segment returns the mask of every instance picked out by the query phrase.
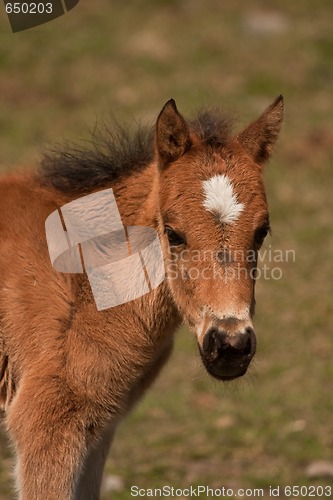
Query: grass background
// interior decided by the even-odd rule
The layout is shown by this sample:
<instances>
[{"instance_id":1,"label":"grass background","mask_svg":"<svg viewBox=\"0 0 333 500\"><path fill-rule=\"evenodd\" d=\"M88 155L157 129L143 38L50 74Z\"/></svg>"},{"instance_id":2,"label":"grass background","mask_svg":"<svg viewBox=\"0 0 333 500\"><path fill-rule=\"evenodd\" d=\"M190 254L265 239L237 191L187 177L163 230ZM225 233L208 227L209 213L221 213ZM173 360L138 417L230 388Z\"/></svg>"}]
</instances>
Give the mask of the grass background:
<instances>
[{"instance_id":1,"label":"grass background","mask_svg":"<svg viewBox=\"0 0 333 500\"><path fill-rule=\"evenodd\" d=\"M255 117L281 92L286 102L285 126L276 152L265 172L274 235L266 243L266 249L295 249L296 262L282 263L282 280L262 280L258 282L256 325L259 345L254 366L246 378L231 384L219 384L211 380L201 366L194 341L184 329L179 332L173 357L154 387L118 431L107 465L104 499L109 499L117 478L118 489L111 496L117 500L130 498L130 486L160 487L166 484L181 488L197 484L206 484L213 487L249 488L290 485L333 484L329 477L308 478L307 466L317 460L333 461L333 383L332 229L333 131L332 127L333 35L333 3L329 0L271 0L223 0L139 0L132 2L99 0L88 2L81 1L70 13L46 25L12 35L2 3L0 9L0 161L3 172L22 166L37 164L40 150L44 145L68 138L86 138L97 120L113 114L119 119L154 119L165 101L173 97L184 114L201 105L218 104L236 114L240 127ZM5 436L0 436L0 500L14 499L10 480L11 454Z\"/></svg>"}]
</instances>

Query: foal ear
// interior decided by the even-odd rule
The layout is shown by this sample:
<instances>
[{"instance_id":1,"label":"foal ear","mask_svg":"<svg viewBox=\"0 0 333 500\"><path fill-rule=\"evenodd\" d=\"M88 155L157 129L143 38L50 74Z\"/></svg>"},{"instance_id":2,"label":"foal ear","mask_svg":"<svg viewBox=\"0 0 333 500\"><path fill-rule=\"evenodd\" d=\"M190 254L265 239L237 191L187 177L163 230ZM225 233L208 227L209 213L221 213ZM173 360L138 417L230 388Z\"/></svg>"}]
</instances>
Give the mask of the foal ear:
<instances>
[{"instance_id":1,"label":"foal ear","mask_svg":"<svg viewBox=\"0 0 333 500\"><path fill-rule=\"evenodd\" d=\"M284 105L282 95L280 95L264 112L258 119L251 124L242 132L238 135L236 139L259 165L265 163L271 155L273 147L277 139L282 125Z\"/></svg>"},{"instance_id":2,"label":"foal ear","mask_svg":"<svg viewBox=\"0 0 333 500\"><path fill-rule=\"evenodd\" d=\"M162 167L174 161L183 155L191 146L189 130L185 120L178 111L174 100L170 99L164 106L158 117L156 125L156 145L159 161L159 165Z\"/></svg>"}]
</instances>

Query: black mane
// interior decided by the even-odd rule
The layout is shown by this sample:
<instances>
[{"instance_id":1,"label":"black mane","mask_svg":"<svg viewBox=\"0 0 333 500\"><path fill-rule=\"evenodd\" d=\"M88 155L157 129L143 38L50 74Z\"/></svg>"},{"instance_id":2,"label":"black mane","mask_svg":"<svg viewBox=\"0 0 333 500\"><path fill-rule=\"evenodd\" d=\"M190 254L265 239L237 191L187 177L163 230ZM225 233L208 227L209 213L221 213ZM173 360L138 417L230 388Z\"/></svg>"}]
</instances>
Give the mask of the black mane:
<instances>
[{"instance_id":1,"label":"black mane","mask_svg":"<svg viewBox=\"0 0 333 500\"><path fill-rule=\"evenodd\" d=\"M65 149L53 149L44 153L38 174L39 180L45 185L50 185L62 192L68 194L80 194L89 192L98 187L104 187L121 178L126 177L148 165L153 159L154 152L153 141L154 136L152 127L139 126L135 132L126 130L117 123L113 123L112 128L105 126L103 132L99 128L94 134L88 146L70 145Z\"/></svg>"},{"instance_id":2,"label":"black mane","mask_svg":"<svg viewBox=\"0 0 333 500\"><path fill-rule=\"evenodd\" d=\"M104 126L103 131L99 129L94 132L89 148L71 144L67 149L53 149L44 153L38 173L38 179L44 185L53 187L66 194L81 194L88 193L97 188L102 188L108 186L113 182L143 169L154 160L154 127L139 125L134 132L121 126L117 123L113 123L112 127ZM221 147L226 141L230 133L230 120L217 110L205 110L198 113L194 119L188 122L190 127L199 137L203 143L212 147Z\"/></svg>"}]
</instances>

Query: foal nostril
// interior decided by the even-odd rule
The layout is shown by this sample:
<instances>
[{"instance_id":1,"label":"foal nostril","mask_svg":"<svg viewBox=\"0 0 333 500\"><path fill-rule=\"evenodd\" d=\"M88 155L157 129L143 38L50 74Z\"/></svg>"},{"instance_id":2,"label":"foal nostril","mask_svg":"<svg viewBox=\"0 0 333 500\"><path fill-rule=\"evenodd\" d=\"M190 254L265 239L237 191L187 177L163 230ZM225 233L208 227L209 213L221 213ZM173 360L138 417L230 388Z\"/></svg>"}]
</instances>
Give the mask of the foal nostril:
<instances>
[{"instance_id":1,"label":"foal nostril","mask_svg":"<svg viewBox=\"0 0 333 500\"><path fill-rule=\"evenodd\" d=\"M203 353L209 358L211 362L215 362L221 359L231 358L239 355L239 351L237 347L232 344L231 340L228 335L225 331L214 328L210 329L205 336L203 343Z\"/></svg>"},{"instance_id":2,"label":"foal nostril","mask_svg":"<svg viewBox=\"0 0 333 500\"><path fill-rule=\"evenodd\" d=\"M251 327L247 327L244 332L240 332L231 337L230 342L237 351L240 356L249 356L255 354L256 344L256 339L254 331Z\"/></svg>"},{"instance_id":3,"label":"foal nostril","mask_svg":"<svg viewBox=\"0 0 333 500\"><path fill-rule=\"evenodd\" d=\"M223 347L224 343L221 334L225 333L220 331L216 329L212 329L207 332L207 333L204 338L203 343L203 352L206 354L211 355L215 353L216 355Z\"/></svg>"},{"instance_id":4,"label":"foal nostril","mask_svg":"<svg viewBox=\"0 0 333 500\"><path fill-rule=\"evenodd\" d=\"M256 337L253 328L249 327L248 326L245 330L245 334L246 333L248 337L247 344L247 355L254 355L256 350Z\"/></svg>"},{"instance_id":5,"label":"foal nostril","mask_svg":"<svg viewBox=\"0 0 333 500\"><path fill-rule=\"evenodd\" d=\"M241 332L237 333L234 337L231 338L231 344L238 350L239 354L239 355L243 355L245 356L251 354L253 345L254 333L253 329L249 327L247 328L246 328L245 332Z\"/></svg>"}]
</instances>

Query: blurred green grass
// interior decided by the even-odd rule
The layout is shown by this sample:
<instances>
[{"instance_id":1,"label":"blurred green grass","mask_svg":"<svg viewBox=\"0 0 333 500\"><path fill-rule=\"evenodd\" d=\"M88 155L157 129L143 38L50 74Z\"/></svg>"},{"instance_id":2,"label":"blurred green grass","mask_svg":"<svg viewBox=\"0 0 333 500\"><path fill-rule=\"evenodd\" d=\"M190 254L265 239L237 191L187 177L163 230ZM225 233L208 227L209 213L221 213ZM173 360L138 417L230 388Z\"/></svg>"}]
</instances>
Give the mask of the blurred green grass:
<instances>
[{"instance_id":1,"label":"blurred green grass","mask_svg":"<svg viewBox=\"0 0 333 500\"><path fill-rule=\"evenodd\" d=\"M262 280L258 283L256 325L259 345L254 366L245 379L226 385L214 383L201 366L194 341L184 329L179 332L174 356L153 388L118 431L105 473L120 475L125 486L111 497L120 500L129 498L130 486L159 487L166 483L180 488L193 484L206 484L213 487L262 487L292 484L328 484L329 478L309 479L305 472L307 465L316 460L332 460L333 434L332 423L333 337L330 330L333 321L331 256L333 251L332 218L333 101L331 95L333 71L333 4L327 0L278 1L250 0L246 2L227 0L139 1L129 4L119 1L99 0L93 3L82 2L66 16L33 30L12 35L2 5L0 9L0 158L3 171L37 163L40 150L46 145L67 138L87 138L96 121L112 114L121 120L144 119L153 120L166 100L173 96L185 115L198 106L217 104L239 117L239 127L254 118L281 92L286 99L286 117L283 132L275 154L265 172L274 235L266 243L266 248L295 249L296 261L282 264L282 280ZM10 451L4 437L0 439L0 499L13 499L9 478L11 469Z\"/></svg>"}]
</instances>

